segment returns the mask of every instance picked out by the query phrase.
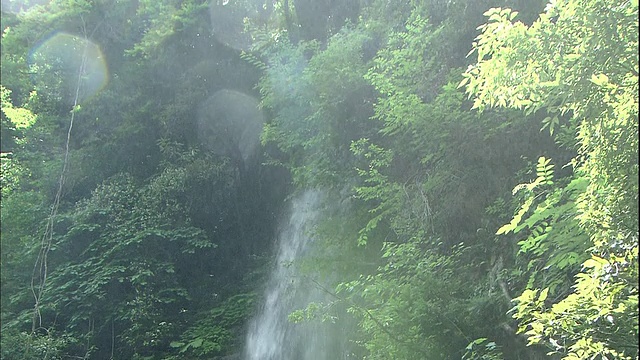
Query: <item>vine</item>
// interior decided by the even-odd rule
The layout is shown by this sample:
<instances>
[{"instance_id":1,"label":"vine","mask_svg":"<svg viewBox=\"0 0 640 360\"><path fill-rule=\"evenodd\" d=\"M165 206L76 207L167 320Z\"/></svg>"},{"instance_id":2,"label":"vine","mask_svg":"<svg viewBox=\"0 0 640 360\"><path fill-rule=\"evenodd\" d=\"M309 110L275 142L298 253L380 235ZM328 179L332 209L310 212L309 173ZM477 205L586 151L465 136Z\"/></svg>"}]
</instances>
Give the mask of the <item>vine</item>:
<instances>
[{"instance_id":1,"label":"vine","mask_svg":"<svg viewBox=\"0 0 640 360\"><path fill-rule=\"evenodd\" d=\"M35 262L32 274L30 288L35 302L33 312L31 334L35 335L37 329L42 329L41 301L46 289L48 274L48 256L53 244L53 232L54 222L58 212L68 169L70 144L72 131L76 114L79 109L79 99L82 82L86 71L89 43L89 39L95 32L99 28L101 23L98 23L90 35L87 34L85 19L80 15L82 25L84 40L84 46L80 65L78 71L73 103L66 138L63 165L58 182L58 186L42 238L38 255ZM29 348L27 348L27 353L29 352Z\"/></svg>"}]
</instances>

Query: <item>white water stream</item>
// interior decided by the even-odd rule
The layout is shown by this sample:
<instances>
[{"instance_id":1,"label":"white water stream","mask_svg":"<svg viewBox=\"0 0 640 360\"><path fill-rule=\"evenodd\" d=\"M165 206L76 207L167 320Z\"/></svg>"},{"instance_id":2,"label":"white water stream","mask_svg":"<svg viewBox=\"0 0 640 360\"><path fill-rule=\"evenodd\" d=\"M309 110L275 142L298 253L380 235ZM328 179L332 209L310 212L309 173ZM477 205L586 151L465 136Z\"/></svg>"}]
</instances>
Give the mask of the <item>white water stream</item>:
<instances>
[{"instance_id":1,"label":"white water stream","mask_svg":"<svg viewBox=\"0 0 640 360\"><path fill-rule=\"evenodd\" d=\"M310 249L312 241L308 235L317 220L321 198L321 194L316 191L307 191L292 199L288 221L282 224L277 243L277 262L273 269L266 287L263 304L255 318L251 321L246 341L245 360L334 360L346 358L342 349L345 338L336 329L334 324L325 324L314 322L293 323L288 320L288 316L292 311L303 308L310 302L318 302L327 300L327 295L308 278L301 275L298 268L299 262Z\"/></svg>"}]
</instances>

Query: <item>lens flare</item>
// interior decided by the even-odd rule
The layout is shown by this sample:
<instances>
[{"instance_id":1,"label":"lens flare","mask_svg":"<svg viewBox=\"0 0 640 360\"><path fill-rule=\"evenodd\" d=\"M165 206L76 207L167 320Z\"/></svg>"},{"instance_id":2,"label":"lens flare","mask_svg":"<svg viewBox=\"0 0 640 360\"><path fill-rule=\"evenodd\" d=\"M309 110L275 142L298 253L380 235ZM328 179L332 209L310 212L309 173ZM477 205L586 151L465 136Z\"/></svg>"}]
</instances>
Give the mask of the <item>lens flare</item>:
<instances>
[{"instance_id":1,"label":"lens flare","mask_svg":"<svg viewBox=\"0 0 640 360\"><path fill-rule=\"evenodd\" d=\"M85 38L65 33L56 33L34 47L30 53L28 60L37 91L57 100L72 104L76 99L80 103L92 97L105 87L108 82L108 70L105 58L99 46Z\"/></svg>"},{"instance_id":2,"label":"lens flare","mask_svg":"<svg viewBox=\"0 0 640 360\"><path fill-rule=\"evenodd\" d=\"M243 93L233 90L224 89L216 92L201 105L198 116L198 134L203 145L210 150L218 154L231 157L246 164L247 160L254 155L260 141L260 135L264 122L264 116L256 99Z\"/></svg>"}]
</instances>

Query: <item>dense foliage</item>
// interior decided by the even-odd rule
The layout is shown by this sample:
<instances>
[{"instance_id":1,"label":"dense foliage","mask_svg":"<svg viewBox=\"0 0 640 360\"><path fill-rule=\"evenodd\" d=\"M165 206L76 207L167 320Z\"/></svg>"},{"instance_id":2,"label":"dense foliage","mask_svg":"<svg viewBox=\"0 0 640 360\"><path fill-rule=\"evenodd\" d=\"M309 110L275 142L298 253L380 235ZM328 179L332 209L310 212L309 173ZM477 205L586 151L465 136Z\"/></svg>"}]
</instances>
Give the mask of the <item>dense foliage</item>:
<instances>
[{"instance_id":1,"label":"dense foliage","mask_svg":"<svg viewBox=\"0 0 640 360\"><path fill-rule=\"evenodd\" d=\"M638 2L617 0L497 1L386 0L72 1L31 2L8 0L2 4L1 220L2 358L11 359L206 359L241 358L247 324L259 301L286 196L299 189L316 188L325 192L325 209L314 231L314 254L304 262L305 280L330 295L330 303L314 303L291 314L291 321L330 321L352 330L343 356L372 359L638 359Z\"/></svg>"}]
</instances>

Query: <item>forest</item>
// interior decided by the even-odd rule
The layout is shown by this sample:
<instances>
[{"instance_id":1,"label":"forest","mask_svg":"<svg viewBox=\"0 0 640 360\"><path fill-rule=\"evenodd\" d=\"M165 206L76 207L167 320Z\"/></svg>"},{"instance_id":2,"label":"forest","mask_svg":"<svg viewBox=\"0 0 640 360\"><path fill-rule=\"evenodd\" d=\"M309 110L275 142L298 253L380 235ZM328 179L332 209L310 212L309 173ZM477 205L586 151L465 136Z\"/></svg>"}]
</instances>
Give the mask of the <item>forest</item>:
<instances>
[{"instance_id":1,"label":"forest","mask_svg":"<svg viewBox=\"0 0 640 360\"><path fill-rule=\"evenodd\" d=\"M34 359L415 360L639 359L638 250L639 0L1 0L1 359ZM285 298L295 285L300 293L321 295L294 303L271 298L270 288ZM278 244L297 238L307 239L294 256L284 258ZM271 306L281 306L286 320L268 324ZM254 340L253 333L271 333L275 340ZM293 236L287 228L305 222Z\"/></svg>"}]
</instances>

